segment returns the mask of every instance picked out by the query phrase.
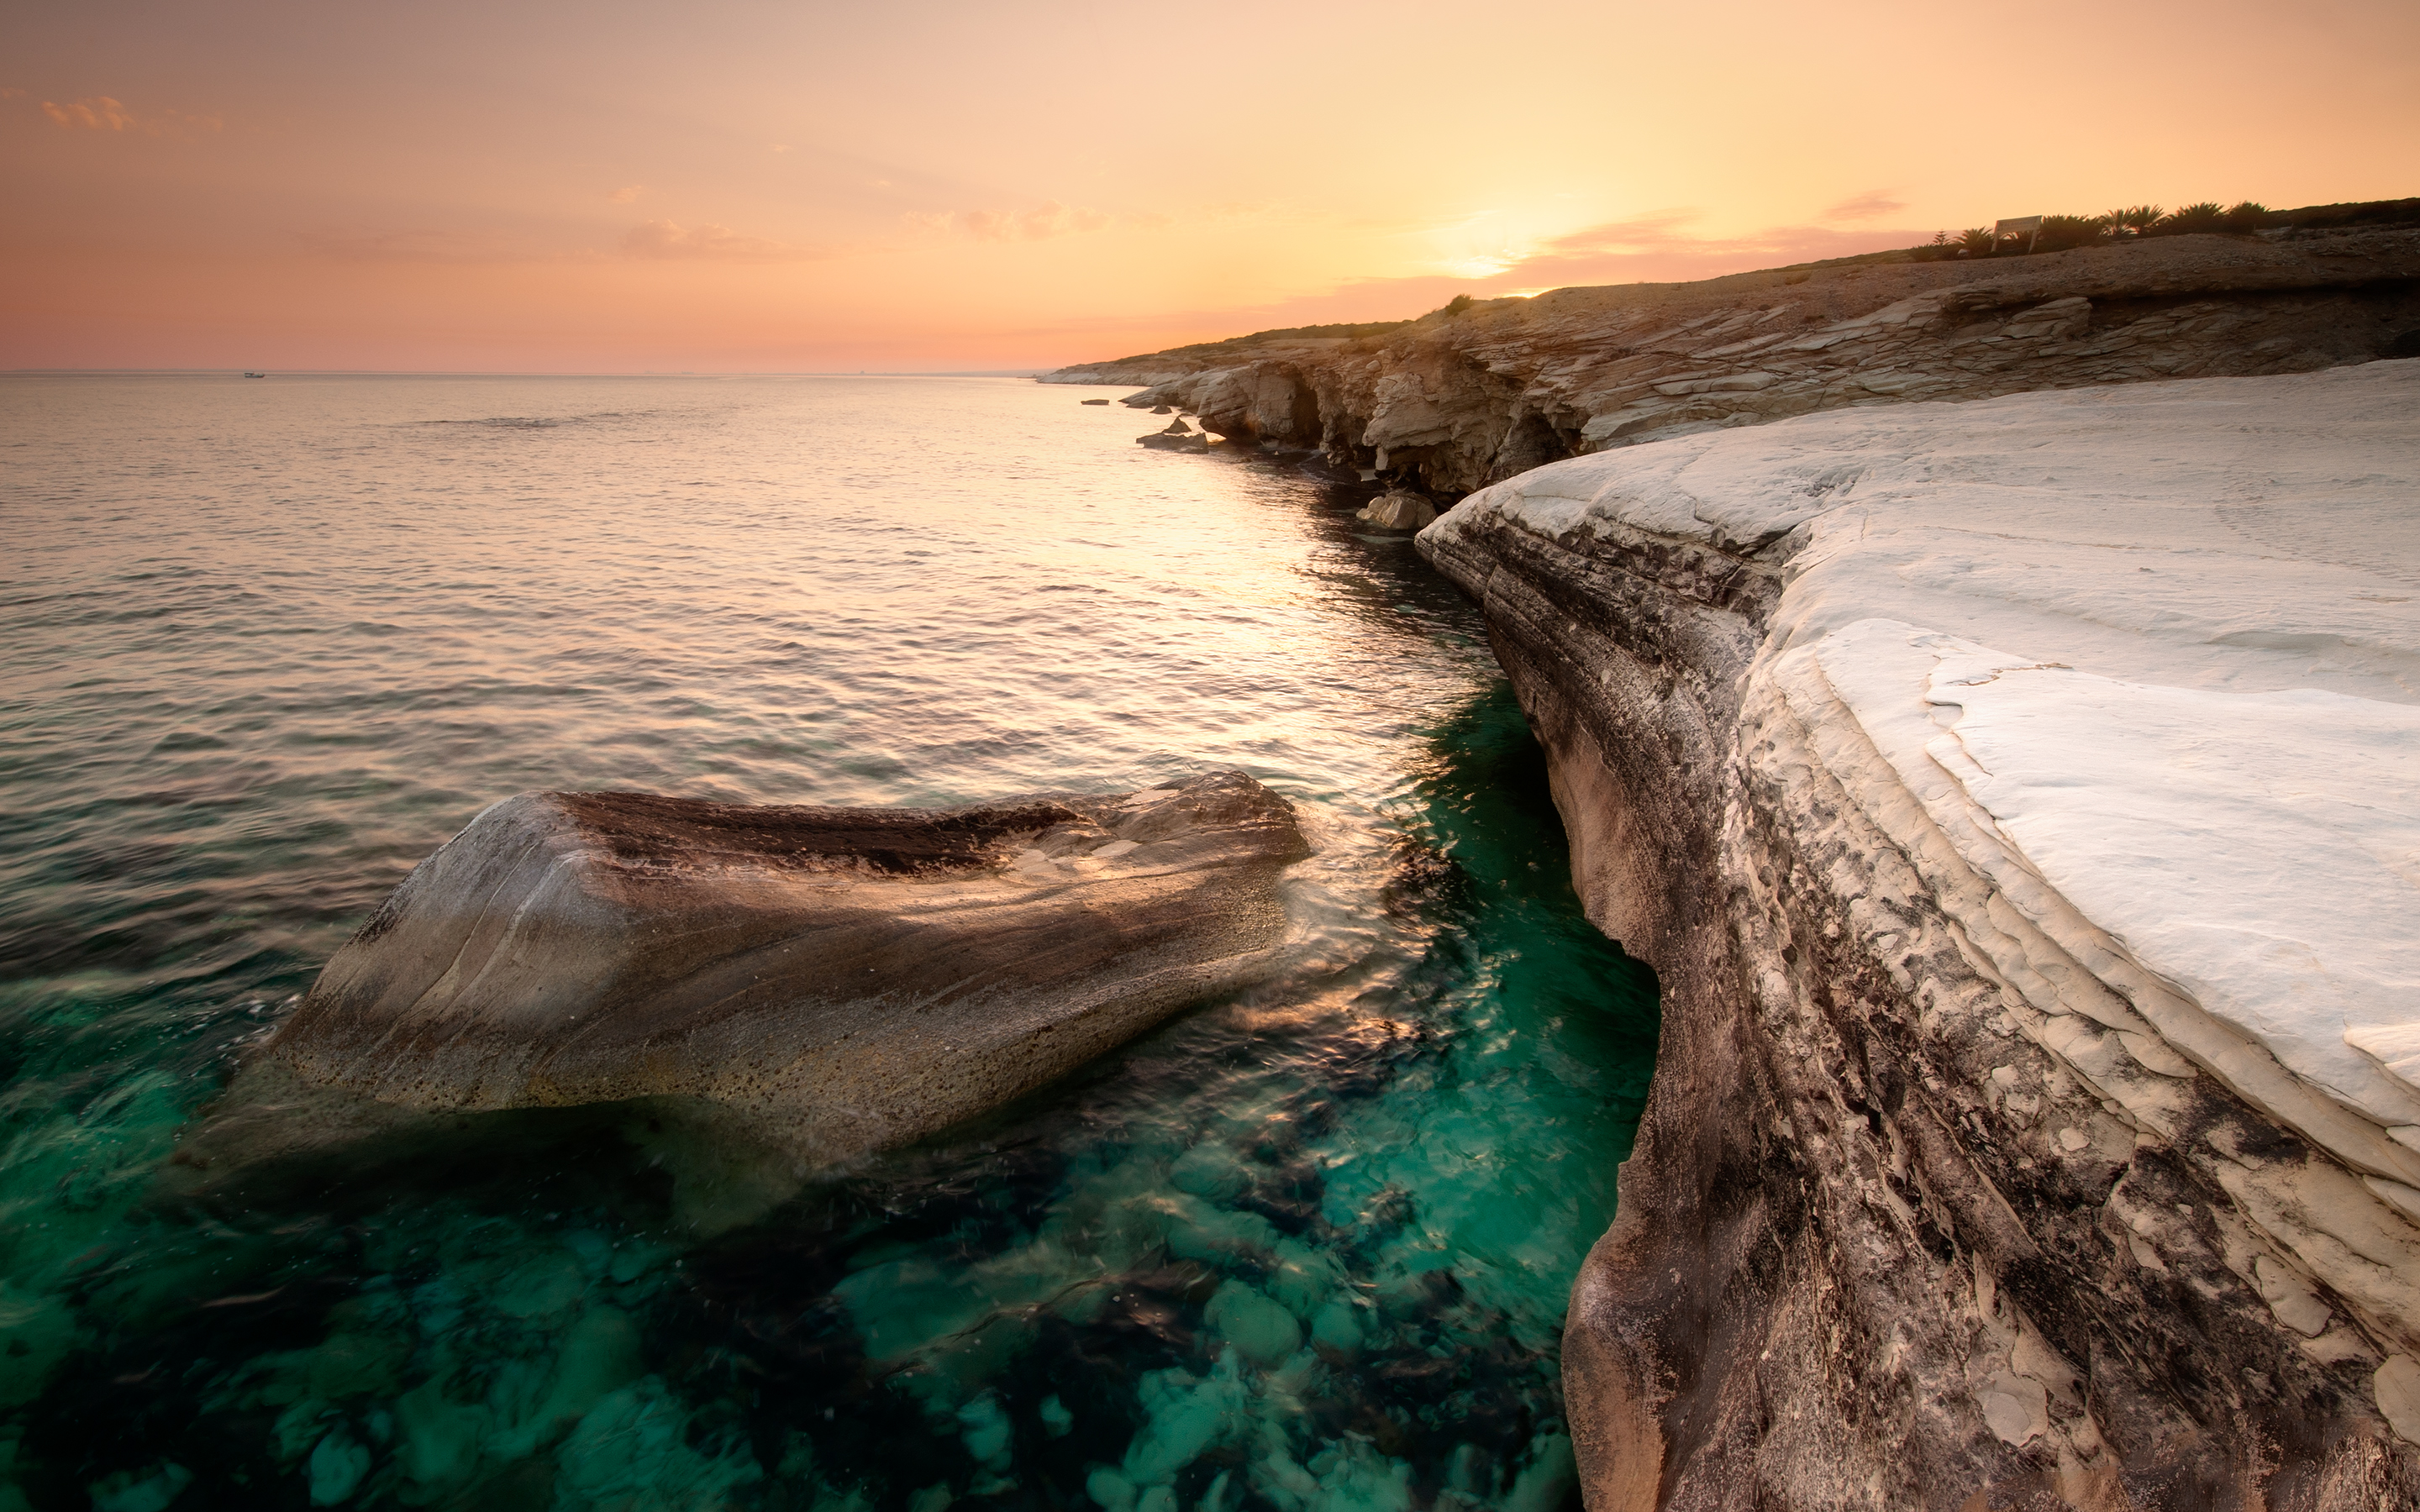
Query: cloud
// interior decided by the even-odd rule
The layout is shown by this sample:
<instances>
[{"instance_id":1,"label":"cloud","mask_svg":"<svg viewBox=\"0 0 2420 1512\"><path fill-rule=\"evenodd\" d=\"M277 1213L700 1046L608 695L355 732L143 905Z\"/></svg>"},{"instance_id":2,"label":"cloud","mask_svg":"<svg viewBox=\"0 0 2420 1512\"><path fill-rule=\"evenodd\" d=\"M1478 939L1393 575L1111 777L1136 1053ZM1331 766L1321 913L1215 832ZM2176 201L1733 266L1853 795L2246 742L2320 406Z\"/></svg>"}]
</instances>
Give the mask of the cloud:
<instances>
[{"instance_id":1,"label":"cloud","mask_svg":"<svg viewBox=\"0 0 2420 1512\"><path fill-rule=\"evenodd\" d=\"M1688 209L1672 209L1585 228L1556 238L1481 282L1479 292L1503 292L1596 284L1685 281L1914 245L1929 239L1929 232L1883 227L1845 230L1823 225L1778 225L1727 237L1701 237L1685 229L1699 212Z\"/></svg>"},{"instance_id":2,"label":"cloud","mask_svg":"<svg viewBox=\"0 0 2420 1512\"><path fill-rule=\"evenodd\" d=\"M667 219L653 219L632 228L620 240L620 252L628 256L665 259L691 258L745 261L815 261L839 255L834 248L794 244L737 233L724 226L709 223L687 229Z\"/></svg>"},{"instance_id":3,"label":"cloud","mask_svg":"<svg viewBox=\"0 0 2420 1512\"><path fill-rule=\"evenodd\" d=\"M606 196L611 203L629 203L638 198L644 186L633 184L616 188Z\"/></svg>"},{"instance_id":4,"label":"cloud","mask_svg":"<svg viewBox=\"0 0 2420 1512\"><path fill-rule=\"evenodd\" d=\"M1887 192L1877 190L1859 194L1833 205L1823 211L1820 218L1825 222L1871 220L1894 213L1906 208L1904 203L1890 197Z\"/></svg>"},{"instance_id":5,"label":"cloud","mask_svg":"<svg viewBox=\"0 0 2420 1512\"><path fill-rule=\"evenodd\" d=\"M1067 235L1098 231L1110 225L1114 218L1107 212L1048 201L1034 208L1019 211L980 209L927 214L911 213L905 218L910 225L975 240L999 242L1046 239Z\"/></svg>"},{"instance_id":6,"label":"cloud","mask_svg":"<svg viewBox=\"0 0 2420 1512\"><path fill-rule=\"evenodd\" d=\"M41 109L52 120L64 127L113 131L122 131L138 126L136 118L116 100L111 97L88 97L84 100L64 106L49 100L42 101Z\"/></svg>"},{"instance_id":7,"label":"cloud","mask_svg":"<svg viewBox=\"0 0 2420 1512\"><path fill-rule=\"evenodd\" d=\"M219 131L224 124L218 116L188 114L171 110L140 118L114 96L87 97L65 105L45 99L39 108L55 125L70 130L89 130L117 132L135 131L153 136L194 131ZM9 96L24 93L11 90Z\"/></svg>"},{"instance_id":8,"label":"cloud","mask_svg":"<svg viewBox=\"0 0 2420 1512\"><path fill-rule=\"evenodd\" d=\"M1478 298L1538 294L1554 288L1638 283L1677 283L1914 245L1928 240L1931 232L1884 227L1852 231L1826 226L1783 225L1726 237L1699 237L1687 229L1699 212L1677 208L1582 228L1519 253L1472 259L1459 277L1452 270L1402 277L1352 280L1326 290L1254 306L1102 321L1098 328L1104 344L1168 338L1162 346L1256 330L1340 321L1367 321L1415 316L1464 292ZM1057 338L1090 328L1069 322L1049 334ZM1500 268L1490 274L1475 271L1481 263Z\"/></svg>"}]
</instances>

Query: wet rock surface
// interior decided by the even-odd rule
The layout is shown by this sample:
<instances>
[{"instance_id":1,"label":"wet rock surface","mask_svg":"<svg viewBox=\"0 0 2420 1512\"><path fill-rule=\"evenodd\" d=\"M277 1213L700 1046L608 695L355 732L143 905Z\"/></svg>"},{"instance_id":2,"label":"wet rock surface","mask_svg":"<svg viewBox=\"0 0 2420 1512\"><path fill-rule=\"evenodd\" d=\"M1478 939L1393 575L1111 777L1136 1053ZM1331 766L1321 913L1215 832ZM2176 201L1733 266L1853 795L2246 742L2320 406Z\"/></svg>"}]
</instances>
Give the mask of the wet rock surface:
<instances>
[{"instance_id":1,"label":"wet rock surface","mask_svg":"<svg viewBox=\"0 0 2420 1512\"><path fill-rule=\"evenodd\" d=\"M1393 489L1382 495L1357 512L1356 518L1386 529L1418 531L1435 520L1437 513L1434 505L1422 495L1407 489Z\"/></svg>"},{"instance_id":2,"label":"wet rock surface","mask_svg":"<svg viewBox=\"0 0 2420 1512\"><path fill-rule=\"evenodd\" d=\"M1250 980L1272 966L1287 929L1277 876L1308 851L1286 802L1242 773L1224 773L1116 798L1051 797L951 810L740 807L637 794L530 794L496 805L420 866L341 951L246 1075L345 1090L396 1109L468 1112L668 1099L705 1104L805 1159L829 1159L908 1141L1011 1101L1152 1026L1184 1005Z\"/></svg>"},{"instance_id":3,"label":"wet rock surface","mask_svg":"<svg viewBox=\"0 0 2420 1512\"><path fill-rule=\"evenodd\" d=\"M1123 403L1197 413L1205 431L1235 442L1309 449L1450 498L1557 459L1702 430L1850 407L2193 377L2295 373L2401 355L2420 337L2420 228L2359 227L2230 236L2181 236L2022 258L1925 262L1869 260L1747 273L1689 284L1568 288L1429 316L1394 332L1351 339L1290 337L1222 346L1216 362L1174 352L1061 370L1047 381L1150 384Z\"/></svg>"},{"instance_id":4,"label":"wet rock surface","mask_svg":"<svg viewBox=\"0 0 2420 1512\"><path fill-rule=\"evenodd\" d=\"M1666 1001L1655 1081L1618 1214L1576 1284L1562 1361L1590 1507L2405 1508L2420 1497L2420 1207L2409 1115L2413 878L2369 879L2354 853L2383 846L2387 868L2416 820L2410 781L2371 774L2367 752L2412 749L2420 543L2409 526L2419 363L2286 378L2175 384L1816 418L1565 462L1469 498L1419 538L1421 549L1485 605L1494 646L1548 756L1590 917L1658 971ZM2259 840L2299 825L2352 858ZM2100 795L2110 804L2082 830L2046 825Z\"/></svg>"}]
</instances>

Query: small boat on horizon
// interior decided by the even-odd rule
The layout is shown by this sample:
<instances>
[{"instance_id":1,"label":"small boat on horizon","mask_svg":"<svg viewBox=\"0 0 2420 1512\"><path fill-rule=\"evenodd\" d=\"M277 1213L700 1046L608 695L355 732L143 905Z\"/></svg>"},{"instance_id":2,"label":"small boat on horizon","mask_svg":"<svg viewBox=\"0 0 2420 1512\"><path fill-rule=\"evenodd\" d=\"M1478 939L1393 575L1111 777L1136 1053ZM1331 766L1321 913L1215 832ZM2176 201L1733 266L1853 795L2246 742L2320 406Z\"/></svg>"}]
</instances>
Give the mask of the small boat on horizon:
<instances>
[{"instance_id":1,"label":"small boat on horizon","mask_svg":"<svg viewBox=\"0 0 2420 1512\"><path fill-rule=\"evenodd\" d=\"M268 375L264 372L246 370L241 376L246 378L265 378Z\"/></svg>"}]
</instances>

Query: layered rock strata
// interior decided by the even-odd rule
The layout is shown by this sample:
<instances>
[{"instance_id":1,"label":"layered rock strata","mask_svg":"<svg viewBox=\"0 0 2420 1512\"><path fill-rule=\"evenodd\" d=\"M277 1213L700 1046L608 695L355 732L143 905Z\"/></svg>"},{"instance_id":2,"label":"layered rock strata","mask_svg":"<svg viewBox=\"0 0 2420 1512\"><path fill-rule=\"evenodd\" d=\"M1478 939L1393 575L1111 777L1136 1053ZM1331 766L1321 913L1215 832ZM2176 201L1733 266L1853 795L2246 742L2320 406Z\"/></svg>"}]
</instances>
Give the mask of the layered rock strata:
<instances>
[{"instance_id":1,"label":"layered rock strata","mask_svg":"<svg viewBox=\"0 0 2420 1512\"><path fill-rule=\"evenodd\" d=\"M1925 262L1875 260L1743 274L1689 284L1576 287L1429 316L1394 332L1357 339L1284 339L1225 352L1220 366L1143 358L1060 371L1053 381L1154 382L1128 404L1178 407L1227 440L1311 450L1450 498L1559 458L1707 429L1848 407L2190 377L2293 373L2386 357L2420 356L2420 228L2354 228L2167 238L2025 258Z\"/></svg>"},{"instance_id":2,"label":"layered rock strata","mask_svg":"<svg viewBox=\"0 0 2420 1512\"><path fill-rule=\"evenodd\" d=\"M1277 878L1308 852L1288 804L1241 772L1116 798L1044 798L956 810L739 807L628 793L526 795L491 807L413 872L325 971L266 1048L263 1071L404 1108L453 1112L672 1099L708 1103L804 1160L826 1160L910 1140L1008 1102L1140 1033L1180 1008L1269 970L1288 931Z\"/></svg>"},{"instance_id":3,"label":"layered rock strata","mask_svg":"<svg viewBox=\"0 0 2420 1512\"><path fill-rule=\"evenodd\" d=\"M1582 1268L1564 1350L1573 1425L1592 1512L1637 1507L2381 1508L2420 1505L2420 363L2388 362L2305 376L2169 383L1832 413L1619 450L1543 468L1469 497L1419 536L1421 549L1483 604L1498 654L1546 750L1590 917L1660 973L1666 1006L1656 1077L1614 1225Z\"/></svg>"}]
</instances>

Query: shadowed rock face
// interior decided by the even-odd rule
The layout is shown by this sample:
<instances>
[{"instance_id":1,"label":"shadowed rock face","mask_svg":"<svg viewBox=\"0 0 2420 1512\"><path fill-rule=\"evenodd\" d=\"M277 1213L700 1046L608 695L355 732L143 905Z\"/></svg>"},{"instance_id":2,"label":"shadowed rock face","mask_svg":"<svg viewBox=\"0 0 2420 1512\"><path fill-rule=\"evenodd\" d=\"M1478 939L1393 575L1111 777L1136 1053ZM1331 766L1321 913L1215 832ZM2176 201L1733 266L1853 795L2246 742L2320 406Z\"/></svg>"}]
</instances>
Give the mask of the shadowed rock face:
<instances>
[{"instance_id":1,"label":"shadowed rock face","mask_svg":"<svg viewBox=\"0 0 2420 1512\"><path fill-rule=\"evenodd\" d=\"M492 807L415 870L328 968L268 1047L253 1079L341 1088L400 1108L456 1113L643 1100L703 1101L798 1157L825 1160L912 1139L1015 1099L1145 1030L1186 1003L1242 984L1268 968L1287 931L1277 877L1308 850L1284 800L1238 772L1119 798L1040 798L953 810L743 807L627 793L523 795Z\"/></svg>"}]
</instances>

